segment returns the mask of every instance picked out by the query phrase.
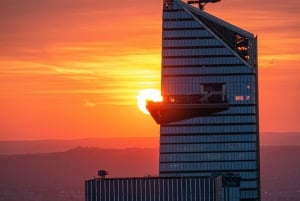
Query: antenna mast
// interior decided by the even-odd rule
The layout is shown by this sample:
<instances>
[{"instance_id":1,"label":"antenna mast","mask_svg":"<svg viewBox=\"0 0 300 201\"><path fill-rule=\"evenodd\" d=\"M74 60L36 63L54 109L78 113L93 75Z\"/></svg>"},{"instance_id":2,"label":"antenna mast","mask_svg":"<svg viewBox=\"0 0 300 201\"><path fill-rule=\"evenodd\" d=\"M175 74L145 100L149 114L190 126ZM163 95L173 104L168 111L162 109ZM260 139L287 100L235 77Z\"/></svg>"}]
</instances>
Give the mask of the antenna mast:
<instances>
[{"instance_id":1,"label":"antenna mast","mask_svg":"<svg viewBox=\"0 0 300 201\"><path fill-rule=\"evenodd\" d=\"M205 5L208 3L216 3L222 1L220 0L188 0L187 3L190 4L198 4L200 10L204 10Z\"/></svg>"}]
</instances>

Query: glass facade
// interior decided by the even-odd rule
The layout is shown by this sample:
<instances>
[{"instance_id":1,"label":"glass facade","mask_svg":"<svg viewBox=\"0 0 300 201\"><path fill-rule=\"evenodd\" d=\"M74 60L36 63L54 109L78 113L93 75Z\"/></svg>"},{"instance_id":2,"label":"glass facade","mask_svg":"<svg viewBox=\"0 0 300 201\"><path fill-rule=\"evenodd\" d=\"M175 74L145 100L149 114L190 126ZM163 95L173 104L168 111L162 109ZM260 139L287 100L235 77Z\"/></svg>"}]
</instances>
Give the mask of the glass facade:
<instances>
[{"instance_id":1,"label":"glass facade","mask_svg":"<svg viewBox=\"0 0 300 201\"><path fill-rule=\"evenodd\" d=\"M180 0L165 0L163 6L162 60L162 81L161 90L164 97L187 95L200 93L201 86L221 84L226 86L226 99L229 106L227 110L199 117L182 120L161 125L160 132L160 176L209 176L220 173L232 173L241 176L240 200L245 201L255 201L260 200L259 140L258 101L257 64L257 56L256 37L250 33L215 17Z\"/></svg>"}]
</instances>

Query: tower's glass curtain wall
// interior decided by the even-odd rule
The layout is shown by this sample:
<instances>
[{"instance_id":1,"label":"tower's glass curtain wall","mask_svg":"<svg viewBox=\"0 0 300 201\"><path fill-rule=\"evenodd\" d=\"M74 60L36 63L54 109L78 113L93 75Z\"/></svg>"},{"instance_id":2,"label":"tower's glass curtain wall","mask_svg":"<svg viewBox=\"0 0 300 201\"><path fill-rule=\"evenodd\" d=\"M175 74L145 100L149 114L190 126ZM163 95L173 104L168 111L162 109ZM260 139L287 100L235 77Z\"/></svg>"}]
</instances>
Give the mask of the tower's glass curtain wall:
<instances>
[{"instance_id":1,"label":"tower's glass curtain wall","mask_svg":"<svg viewBox=\"0 0 300 201\"><path fill-rule=\"evenodd\" d=\"M162 123L160 130L160 176L209 176L214 174L227 173L237 174L241 176L241 200L246 201L260 200L259 142L257 72L256 37L252 34L215 17L180 0L164 0L163 6L162 65L162 95L170 104L178 102L182 104L184 100L202 95L198 104L213 104L221 102L227 104L226 109L177 121Z\"/></svg>"}]
</instances>

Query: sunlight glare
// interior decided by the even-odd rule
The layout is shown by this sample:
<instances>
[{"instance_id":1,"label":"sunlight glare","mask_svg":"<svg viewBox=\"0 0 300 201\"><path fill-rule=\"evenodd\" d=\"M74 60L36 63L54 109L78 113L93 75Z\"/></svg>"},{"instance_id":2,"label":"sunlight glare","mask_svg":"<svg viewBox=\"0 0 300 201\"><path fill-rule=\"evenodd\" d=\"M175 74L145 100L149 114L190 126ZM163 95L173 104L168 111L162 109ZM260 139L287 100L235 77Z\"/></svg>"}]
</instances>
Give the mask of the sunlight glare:
<instances>
[{"instance_id":1,"label":"sunlight glare","mask_svg":"<svg viewBox=\"0 0 300 201\"><path fill-rule=\"evenodd\" d=\"M144 89L140 91L138 96L137 97L137 103L138 107L143 113L148 114L150 114L149 113L146 107L146 102L150 100L155 102L159 102L163 101L163 96L162 98L160 90L154 89Z\"/></svg>"}]
</instances>

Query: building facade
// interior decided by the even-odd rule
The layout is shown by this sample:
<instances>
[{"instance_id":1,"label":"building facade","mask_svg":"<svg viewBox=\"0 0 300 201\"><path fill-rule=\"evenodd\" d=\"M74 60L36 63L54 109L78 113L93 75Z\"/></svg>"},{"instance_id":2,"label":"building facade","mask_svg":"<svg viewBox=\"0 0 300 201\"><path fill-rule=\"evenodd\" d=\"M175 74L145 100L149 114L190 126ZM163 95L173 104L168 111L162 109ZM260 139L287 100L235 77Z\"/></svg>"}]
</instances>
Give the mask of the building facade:
<instances>
[{"instance_id":1,"label":"building facade","mask_svg":"<svg viewBox=\"0 0 300 201\"><path fill-rule=\"evenodd\" d=\"M217 176L215 177L155 177L133 178L112 178L104 179L98 178L85 181L85 192L86 193L85 200L88 201L240 201L239 181L239 177L229 177Z\"/></svg>"},{"instance_id":2,"label":"building facade","mask_svg":"<svg viewBox=\"0 0 300 201\"><path fill-rule=\"evenodd\" d=\"M161 90L166 104L179 108L186 107L205 104L198 108L213 107L217 103L227 104L222 110L202 114L194 112L190 118L168 122L161 122L160 133L160 160L159 171L161 177L174 177L209 176L220 173L232 173L241 176L240 196L242 201L260 201L260 182L258 97L257 38L252 34L224 21L180 0L165 0L163 4L162 61L162 81ZM156 114L160 118L166 110L161 110Z\"/></svg>"}]
</instances>

